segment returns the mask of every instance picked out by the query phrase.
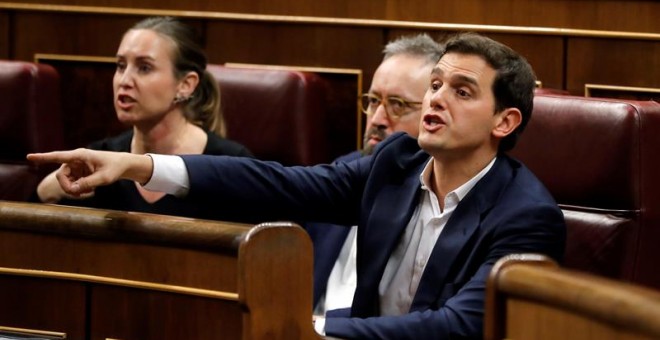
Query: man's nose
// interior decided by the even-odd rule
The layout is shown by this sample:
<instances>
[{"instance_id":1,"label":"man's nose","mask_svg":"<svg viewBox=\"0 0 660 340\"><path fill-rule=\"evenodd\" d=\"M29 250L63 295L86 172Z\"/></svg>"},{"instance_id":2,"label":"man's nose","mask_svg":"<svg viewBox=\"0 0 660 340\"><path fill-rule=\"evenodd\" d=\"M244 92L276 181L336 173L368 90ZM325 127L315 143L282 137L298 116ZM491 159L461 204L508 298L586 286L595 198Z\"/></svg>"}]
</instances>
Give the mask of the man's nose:
<instances>
[{"instance_id":1,"label":"man's nose","mask_svg":"<svg viewBox=\"0 0 660 340\"><path fill-rule=\"evenodd\" d=\"M430 100L430 106L433 107L437 108L441 108L441 109L446 107L446 97L448 93L448 86L444 85L434 92L431 93Z\"/></svg>"},{"instance_id":2,"label":"man's nose","mask_svg":"<svg viewBox=\"0 0 660 340\"><path fill-rule=\"evenodd\" d=\"M372 125L382 127L382 126L386 127L389 126L389 115L387 114L387 110L383 102L381 102L376 109L371 118L371 121Z\"/></svg>"}]
</instances>

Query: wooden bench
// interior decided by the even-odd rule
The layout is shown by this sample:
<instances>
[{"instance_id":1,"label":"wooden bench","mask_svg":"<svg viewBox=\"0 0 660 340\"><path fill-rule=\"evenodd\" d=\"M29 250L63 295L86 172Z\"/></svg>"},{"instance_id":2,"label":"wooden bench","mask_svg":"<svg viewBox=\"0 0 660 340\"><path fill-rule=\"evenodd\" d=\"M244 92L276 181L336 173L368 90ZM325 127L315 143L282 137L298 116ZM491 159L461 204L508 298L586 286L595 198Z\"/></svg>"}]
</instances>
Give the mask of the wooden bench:
<instances>
[{"instance_id":1,"label":"wooden bench","mask_svg":"<svg viewBox=\"0 0 660 340\"><path fill-rule=\"evenodd\" d=\"M143 340L152 339L317 339L312 324L312 258L311 243L305 232L294 224L282 222L247 225L146 214L27 203L0 201L0 325L6 333L26 332L46 338Z\"/></svg>"},{"instance_id":2,"label":"wooden bench","mask_svg":"<svg viewBox=\"0 0 660 340\"><path fill-rule=\"evenodd\" d=\"M539 340L552 339L660 339L660 292L636 285L631 284L559 267L546 257L538 255L523 254L505 257L496 263L491 272L487 285L487 290L484 327L484 339L535 339Z\"/></svg>"}]
</instances>

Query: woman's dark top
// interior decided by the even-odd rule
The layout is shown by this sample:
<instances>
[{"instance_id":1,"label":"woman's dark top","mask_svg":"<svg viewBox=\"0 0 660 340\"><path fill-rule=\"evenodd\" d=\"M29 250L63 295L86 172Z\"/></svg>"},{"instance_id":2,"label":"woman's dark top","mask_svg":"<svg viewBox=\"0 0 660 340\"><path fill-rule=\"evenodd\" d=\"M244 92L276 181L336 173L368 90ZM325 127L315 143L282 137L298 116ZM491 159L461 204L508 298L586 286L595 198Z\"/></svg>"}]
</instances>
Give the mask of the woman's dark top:
<instances>
[{"instance_id":1,"label":"woman's dark top","mask_svg":"<svg viewBox=\"0 0 660 340\"><path fill-rule=\"evenodd\" d=\"M166 195L153 203L146 202L136 187L135 182L127 180L120 180L110 185L96 188L93 198L79 200L71 199L62 199L58 204L127 211L131 211L199 218L207 218L209 214L203 210L201 206L180 198L170 195ZM220 137L212 132L208 132L208 141L202 154L213 155L222 155L252 157L248 149L239 143ZM113 137L91 143L88 148L96 150L130 152L130 146L133 135L132 130Z\"/></svg>"}]
</instances>

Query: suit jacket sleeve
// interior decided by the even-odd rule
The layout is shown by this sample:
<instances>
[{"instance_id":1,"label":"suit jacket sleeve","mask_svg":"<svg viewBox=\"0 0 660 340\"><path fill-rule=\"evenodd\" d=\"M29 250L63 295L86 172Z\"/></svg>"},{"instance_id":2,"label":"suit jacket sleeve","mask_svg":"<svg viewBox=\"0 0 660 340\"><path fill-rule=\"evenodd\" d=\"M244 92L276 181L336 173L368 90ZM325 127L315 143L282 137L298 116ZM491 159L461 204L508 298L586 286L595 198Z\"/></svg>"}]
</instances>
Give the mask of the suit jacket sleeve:
<instances>
[{"instance_id":1,"label":"suit jacket sleeve","mask_svg":"<svg viewBox=\"0 0 660 340\"><path fill-rule=\"evenodd\" d=\"M322 165L311 167L284 167L278 163L240 157L190 155L183 157L190 179L190 187L188 198L211 208L215 211L213 218L251 222L260 222L276 220L310 221L329 222L343 224L356 224L362 192L371 164L368 157L354 162L341 163L334 166Z\"/></svg>"}]
</instances>

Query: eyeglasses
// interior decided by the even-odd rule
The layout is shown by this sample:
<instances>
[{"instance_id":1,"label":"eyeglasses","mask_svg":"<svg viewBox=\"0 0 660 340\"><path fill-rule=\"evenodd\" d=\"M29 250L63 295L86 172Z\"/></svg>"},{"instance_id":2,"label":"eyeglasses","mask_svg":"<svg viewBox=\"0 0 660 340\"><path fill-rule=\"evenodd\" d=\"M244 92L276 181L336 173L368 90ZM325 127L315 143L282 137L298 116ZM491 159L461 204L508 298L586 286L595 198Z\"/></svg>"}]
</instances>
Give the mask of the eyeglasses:
<instances>
[{"instance_id":1,"label":"eyeglasses","mask_svg":"<svg viewBox=\"0 0 660 340\"><path fill-rule=\"evenodd\" d=\"M414 111L414 107L413 106L422 104L422 102L416 102L408 101L398 97L387 97L385 102L378 96L370 93L366 93L361 96L361 107L363 114L370 115L374 114L380 105L384 105L386 112L391 119L397 119Z\"/></svg>"}]
</instances>

